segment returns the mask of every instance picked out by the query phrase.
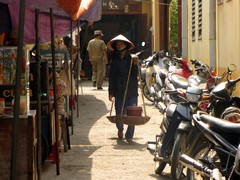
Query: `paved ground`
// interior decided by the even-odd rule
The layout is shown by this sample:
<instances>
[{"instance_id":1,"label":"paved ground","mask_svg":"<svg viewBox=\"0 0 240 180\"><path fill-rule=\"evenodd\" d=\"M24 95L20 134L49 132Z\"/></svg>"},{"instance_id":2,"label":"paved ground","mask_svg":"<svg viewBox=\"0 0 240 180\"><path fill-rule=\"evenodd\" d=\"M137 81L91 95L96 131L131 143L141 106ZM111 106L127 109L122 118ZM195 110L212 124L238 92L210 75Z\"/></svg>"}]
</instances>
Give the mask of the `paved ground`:
<instances>
[{"instance_id":1,"label":"paved ground","mask_svg":"<svg viewBox=\"0 0 240 180\"><path fill-rule=\"evenodd\" d=\"M92 87L91 81L82 81L82 86L83 94L80 89L79 104L79 117L77 117L77 109L74 110L74 127L72 132L70 127L70 133L73 133L70 138L71 142L71 149L60 154L60 175L56 175L56 165L48 161L43 165L42 179L45 180L57 179L82 180L130 180L134 179L143 180L150 180L154 179L169 180L169 166L164 171L167 175L159 176L154 174L154 165L153 156L148 152L146 142L149 141L154 140L156 132L159 132L159 127L162 117L158 110L153 107L149 101L145 100L147 115L151 117L150 121L146 125L136 126L135 134L133 143L127 143L125 139L121 140L117 140L117 130L114 124L108 121L109 120L105 117L109 115L111 104L108 99L107 82L106 80L102 91ZM142 105L142 99L139 95L139 105Z\"/></svg>"}]
</instances>

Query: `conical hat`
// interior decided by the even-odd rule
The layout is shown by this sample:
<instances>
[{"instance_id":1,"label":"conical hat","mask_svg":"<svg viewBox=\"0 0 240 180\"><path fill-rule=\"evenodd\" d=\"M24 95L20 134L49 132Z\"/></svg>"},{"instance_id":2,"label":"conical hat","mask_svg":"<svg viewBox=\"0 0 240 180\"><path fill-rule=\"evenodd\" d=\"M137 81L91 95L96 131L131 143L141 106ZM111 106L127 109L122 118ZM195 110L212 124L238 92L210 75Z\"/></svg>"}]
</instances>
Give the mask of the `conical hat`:
<instances>
[{"instance_id":1,"label":"conical hat","mask_svg":"<svg viewBox=\"0 0 240 180\"><path fill-rule=\"evenodd\" d=\"M135 47L133 43L124 36L121 34L115 37L107 43L107 46L109 50L114 51L116 47L115 48L116 44L116 41L122 41L127 42L128 46L128 50L130 50L134 48Z\"/></svg>"}]
</instances>

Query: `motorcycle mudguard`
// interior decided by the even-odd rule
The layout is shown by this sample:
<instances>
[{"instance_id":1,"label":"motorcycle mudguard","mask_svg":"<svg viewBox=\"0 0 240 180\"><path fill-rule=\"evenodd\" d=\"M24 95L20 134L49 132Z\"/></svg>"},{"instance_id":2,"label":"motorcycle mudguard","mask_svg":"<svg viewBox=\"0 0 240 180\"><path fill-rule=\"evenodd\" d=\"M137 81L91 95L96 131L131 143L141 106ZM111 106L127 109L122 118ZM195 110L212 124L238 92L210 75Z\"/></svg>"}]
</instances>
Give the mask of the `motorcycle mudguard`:
<instances>
[{"instance_id":1,"label":"motorcycle mudguard","mask_svg":"<svg viewBox=\"0 0 240 180\"><path fill-rule=\"evenodd\" d=\"M172 117L174 112L175 112L177 105L177 103L170 103L167 108L166 112L166 116L168 117Z\"/></svg>"},{"instance_id":2,"label":"motorcycle mudguard","mask_svg":"<svg viewBox=\"0 0 240 180\"><path fill-rule=\"evenodd\" d=\"M174 102L173 105L168 107L167 114L168 125L166 128L167 131L166 132L163 137L161 152L161 155L165 158L171 155L172 149L174 142L175 135L181 122L183 122L183 120L190 122L191 122L192 117L191 108L190 108L188 103L179 103L176 107L176 105ZM190 126L189 129L191 126L190 124ZM175 107L175 111L174 109ZM185 126L184 128L186 128Z\"/></svg>"},{"instance_id":3,"label":"motorcycle mudguard","mask_svg":"<svg viewBox=\"0 0 240 180\"><path fill-rule=\"evenodd\" d=\"M163 114L163 118L162 122L160 126L160 130L161 128L164 134L167 130L169 125L169 123L172 117L174 112L175 112L177 105L176 103L170 103L167 108L166 112Z\"/></svg>"},{"instance_id":4,"label":"motorcycle mudguard","mask_svg":"<svg viewBox=\"0 0 240 180\"><path fill-rule=\"evenodd\" d=\"M158 90L162 90L160 89L164 86L163 85L162 81L158 73L156 75L156 85L158 86Z\"/></svg>"},{"instance_id":5,"label":"motorcycle mudguard","mask_svg":"<svg viewBox=\"0 0 240 180\"><path fill-rule=\"evenodd\" d=\"M181 121L181 123L179 124L177 132L189 132L191 128L191 121Z\"/></svg>"},{"instance_id":6,"label":"motorcycle mudguard","mask_svg":"<svg viewBox=\"0 0 240 180\"><path fill-rule=\"evenodd\" d=\"M179 103L176 109L176 110L180 116L184 119L186 119L190 121L191 121L192 117L192 111L189 103Z\"/></svg>"},{"instance_id":7,"label":"motorcycle mudguard","mask_svg":"<svg viewBox=\"0 0 240 180\"><path fill-rule=\"evenodd\" d=\"M146 80L146 68L141 68L141 80L144 81Z\"/></svg>"},{"instance_id":8,"label":"motorcycle mudguard","mask_svg":"<svg viewBox=\"0 0 240 180\"><path fill-rule=\"evenodd\" d=\"M162 157L167 158L171 155L174 142L175 133L181 121L178 116L176 110L171 118L167 118L169 122L169 124L167 128L166 128L167 130L163 137L161 149L161 153Z\"/></svg>"}]
</instances>

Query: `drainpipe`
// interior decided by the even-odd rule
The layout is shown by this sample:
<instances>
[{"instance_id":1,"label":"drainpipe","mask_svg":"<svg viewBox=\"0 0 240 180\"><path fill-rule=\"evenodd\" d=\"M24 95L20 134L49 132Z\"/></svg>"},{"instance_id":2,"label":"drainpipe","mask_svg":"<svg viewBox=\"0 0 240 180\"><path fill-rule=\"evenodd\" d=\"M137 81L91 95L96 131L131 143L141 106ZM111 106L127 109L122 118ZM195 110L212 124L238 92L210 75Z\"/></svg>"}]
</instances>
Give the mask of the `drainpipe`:
<instances>
[{"instance_id":1,"label":"drainpipe","mask_svg":"<svg viewBox=\"0 0 240 180\"><path fill-rule=\"evenodd\" d=\"M217 61L216 56L216 2L215 0L211 0L210 2L209 0L209 60L210 66L214 69L216 69L216 65Z\"/></svg>"},{"instance_id":2,"label":"drainpipe","mask_svg":"<svg viewBox=\"0 0 240 180\"><path fill-rule=\"evenodd\" d=\"M187 6L187 2L186 0L182 0L182 58L188 60L188 33L187 28L188 26L187 21L188 23L187 14L188 11Z\"/></svg>"}]
</instances>

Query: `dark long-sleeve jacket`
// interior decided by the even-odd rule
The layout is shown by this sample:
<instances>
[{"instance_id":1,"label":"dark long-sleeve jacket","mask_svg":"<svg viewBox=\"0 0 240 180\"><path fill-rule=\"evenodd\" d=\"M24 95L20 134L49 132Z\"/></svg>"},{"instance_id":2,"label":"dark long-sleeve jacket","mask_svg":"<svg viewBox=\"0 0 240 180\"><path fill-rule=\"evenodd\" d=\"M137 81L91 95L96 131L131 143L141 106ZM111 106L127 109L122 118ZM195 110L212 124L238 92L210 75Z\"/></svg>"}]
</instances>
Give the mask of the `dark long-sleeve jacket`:
<instances>
[{"instance_id":1,"label":"dark long-sleeve jacket","mask_svg":"<svg viewBox=\"0 0 240 180\"><path fill-rule=\"evenodd\" d=\"M110 58L110 64L109 83L109 95L111 95L117 98L123 98L126 88L129 71L131 62L131 55L127 54L124 58L120 58L119 54L115 53L114 52ZM134 97L138 96L138 77L137 79L138 73L138 66L133 64L132 66L131 73L128 85L128 89L126 97Z\"/></svg>"}]
</instances>

